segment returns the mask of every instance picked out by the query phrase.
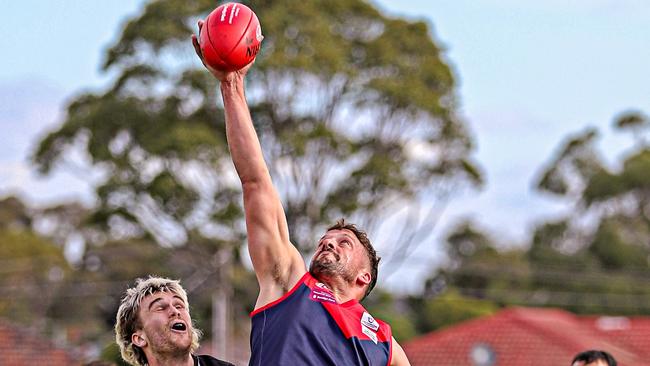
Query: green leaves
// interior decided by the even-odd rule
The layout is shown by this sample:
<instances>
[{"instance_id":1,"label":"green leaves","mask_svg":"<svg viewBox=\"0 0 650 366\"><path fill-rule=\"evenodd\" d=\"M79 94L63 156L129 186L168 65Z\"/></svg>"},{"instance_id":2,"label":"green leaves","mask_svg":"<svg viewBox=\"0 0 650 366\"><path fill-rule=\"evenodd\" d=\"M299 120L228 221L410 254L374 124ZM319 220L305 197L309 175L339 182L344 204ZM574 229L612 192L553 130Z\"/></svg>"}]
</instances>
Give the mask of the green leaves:
<instances>
[{"instance_id":1,"label":"green leaves","mask_svg":"<svg viewBox=\"0 0 650 366\"><path fill-rule=\"evenodd\" d=\"M421 320L419 324L422 332L426 332L439 329L444 327L474 318L494 314L498 309L497 304L491 301L479 299L461 295L456 291L450 290L443 295L434 299L428 299L424 302L423 307L419 313Z\"/></svg>"},{"instance_id":2,"label":"green leaves","mask_svg":"<svg viewBox=\"0 0 650 366\"><path fill-rule=\"evenodd\" d=\"M620 115L614 122L614 127L621 129L632 129L641 128L648 125L648 121L646 116L639 112L627 112Z\"/></svg>"},{"instance_id":3,"label":"green leaves","mask_svg":"<svg viewBox=\"0 0 650 366\"><path fill-rule=\"evenodd\" d=\"M606 219L602 221L588 250L599 259L603 266L608 269L647 269L648 265L648 256L650 252L647 247L642 246L637 243L634 236L630 237L626 240L626 232L630 227L624 223L628 223L634 219L629 218L619 217L625 221L622 223L614 219ZM646 238L648 233L648 228L645 229Z\"/></svg>"},{"instance_id":4,"label":"green leaves","mask_svg":"<svg viewBox=\"0 0 650 366\"><path fill-rule=\"evenodd\" d=\"M164 209L165 212L169 213L174 217L181 218L185 216L189 213L199 197L197 193L191 190L186 188L181 184L177 180L169 171L164 171L159 174L147 185L145 189L153 199L157 201Z\"/></svg>"},{"instance_id":5,"label":"green leaves","mask_svg":"<svg viewBox=\"0 0 650 366\"><path fill-rule=\"evenodd\" d=\"M384 220L379 208L397 201L405 208L450 192L440 186L480 185L482 173L470 157L473 145L464 122L457 115L454 77L426 22L388 18L367 2L346 0L297 2L287 0L260 1L252 5L261 22L265 41L247 80L251 112L271 172L285 202L293 241L310 244L324 225L343 214L368 222ZM189 41L197 20L206 16L217 5L211 1L158 0L148 3L141 14L125 24L115 45L108 49L103 67L118 73L113 85L102 93L80 95L70 103L64 124L42 140L32 159L43 173L47 173L75 147L85 151L93 167L104 169L106 179L96 186L103 214L93 218L111 220L112 212L140 226L143 233L155 236L156 229L143 215L143 206L171 220L187 234L210 227L212 219L232 223L242 219L241 201L232 181L232 169L225 139L225 127L215 81L200 64Z\"/></svg>"},{"instance_id":6,"label":"green leaves","mask_svg":"<svg viewBox=\"0 0 650 366\"><path fill-rule=\"evenodd\" d=\"M503 305L556 306L581 313L620 314L648 314L650 294L646 285L650 274L650 153L643 135L648 120L639 112L627 112L615 118L615 128L633 130L636 145L610 164L606 164L596 144L598 130L590 128L564 139L541 175L537 186L539 190L556 194L565 198L570 206L566 214L538 223L526 245L520 244L517 249L504 249L513 246L494 234L490 235L468 224L459 225L448 237L447 253L451 261L429 279L430 287L437 284L436 293L447 288L467 296L490 300Z\"/></svg>"},{"instance_id":7,"label":"green leaves","mask_svg":"<svg viewBox=\"0 0 650 366\"><path fill-rule=\"evenodd\" d=\"M541 178L537 184L538 189L559 195L573 195L580 194L579 190L593 175L603 171L602 164L598 156L594 147L594 142L597 136L597 131L594 129L586 129L586 130L573 136L568 136L547 168L545 168Z\"/></svg>"},{"instance_id":8,"label":"green leaves","mask_svg":"<svg viewBox=\"0 0 650 366\"><path fill-rule=\"evenodd\" d=\"M217 5L214 1L206 0L187 1L183 0L167 0L163 1L152 1L148 3L140 16L127 22L121 31L121 36L117 44L110 48L107 52L103 67L104 71L112 67L129 67L136 63L138 57L143 51L157 54L164 48L186 42L189 44L189 35L192 31L196 31L196 21L190 23L191 19L199 16L203 17Z\"/></svg>"},{"instance_id":9,"label":"green leaves","mask_svg":"<svg viewBox=\"0 0 650 366\"><path fill-rule=\"evenodd\" d=\"M0 316L9 317L15 322L36 325L51 314L53 301L63 281L69 277L71 269L63 255L63 250L48 240L37 235L27 227L20 228L12 224L12 220L3 215L0 219ZM8 200L3 200L1 206L5 208Z\"/></svg>"}]
</instances>

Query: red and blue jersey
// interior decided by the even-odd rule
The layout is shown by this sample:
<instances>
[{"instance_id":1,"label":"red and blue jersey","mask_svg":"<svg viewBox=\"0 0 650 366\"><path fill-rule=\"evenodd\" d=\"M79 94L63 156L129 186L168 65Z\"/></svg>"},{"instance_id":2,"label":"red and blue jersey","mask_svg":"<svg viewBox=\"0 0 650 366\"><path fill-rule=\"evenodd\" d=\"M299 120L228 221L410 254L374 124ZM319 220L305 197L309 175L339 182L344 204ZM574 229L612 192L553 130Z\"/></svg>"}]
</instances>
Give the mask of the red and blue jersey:
<instances>
[{"instance_id":1,"label":"red and blue jersey","mask_svg":"<svg viewBox=\"0 0 650 366\"><path fill-rule=\"evenodd\" d=\"M372 317L358 301L352 300L339 304L330 290L323 284L318 282L308 271L290 291L281 298L266 305L252 312L251 348L252 354L249 366L271 366L278 365L299 366L304 365L387 366L391 359L391 330L389 325Z\"/></svg>"}]
</instances>

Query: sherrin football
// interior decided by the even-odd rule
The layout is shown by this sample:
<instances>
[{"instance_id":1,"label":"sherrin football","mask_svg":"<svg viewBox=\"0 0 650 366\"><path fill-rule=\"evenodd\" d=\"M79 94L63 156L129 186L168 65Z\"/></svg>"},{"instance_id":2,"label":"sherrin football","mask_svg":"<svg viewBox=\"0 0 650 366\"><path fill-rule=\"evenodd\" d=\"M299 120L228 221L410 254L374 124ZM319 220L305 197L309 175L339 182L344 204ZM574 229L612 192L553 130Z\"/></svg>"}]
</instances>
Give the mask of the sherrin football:
<instances>
[{"instance_id":1,"label":"sherrin football","mask_svg":"<svg viewBox=\"0 0 650 366\"><path fill-rule=\"evenodd\" d=\"M205 61L209 66L222 71L234 71L242 68L254 60L260 49L261 43L263 38L259 21L255 13L247 6L237 3L227 3L218 7L209 14L204 23L199 35L199 44Z\"/></svg>"}]
</instances>

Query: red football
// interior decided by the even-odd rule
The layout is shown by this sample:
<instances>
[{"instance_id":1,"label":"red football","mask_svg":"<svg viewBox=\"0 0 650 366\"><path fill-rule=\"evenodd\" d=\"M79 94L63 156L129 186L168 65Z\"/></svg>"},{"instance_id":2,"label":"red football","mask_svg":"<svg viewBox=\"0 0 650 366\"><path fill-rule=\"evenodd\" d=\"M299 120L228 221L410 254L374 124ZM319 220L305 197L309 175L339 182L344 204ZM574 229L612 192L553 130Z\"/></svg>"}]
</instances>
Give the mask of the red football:
<instances>
[{"instance_id":1,"label":"red football","mask_svg":"<svg viewBox=\"0 0 650 366\"><path fill-rule=\"evenodd\" d=\"M255 13L245 5L237 3L227 3L218 7L207 16L199 35L199 42L203 56L205 62L213 68L224 71L233 71L241 69L252 61L258 53L263 38L259 21Z\"/></svg>"}]
</instances>

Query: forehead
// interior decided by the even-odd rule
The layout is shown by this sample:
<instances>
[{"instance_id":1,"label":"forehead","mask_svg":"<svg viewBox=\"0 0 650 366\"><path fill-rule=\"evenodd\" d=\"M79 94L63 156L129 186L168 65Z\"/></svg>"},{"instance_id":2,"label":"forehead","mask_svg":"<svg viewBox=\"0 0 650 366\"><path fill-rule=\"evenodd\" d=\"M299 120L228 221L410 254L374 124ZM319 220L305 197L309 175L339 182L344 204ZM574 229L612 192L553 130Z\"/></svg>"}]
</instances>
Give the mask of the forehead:
<instances>
[{"instance_id":1,"label":"forehead","mask_svg":"<svg viewBox=\"0 0 650 366\"><path fill-rule=\"evenodd\" d=\"M141 302L141 308L146 308L150 304L155 301L160 300L164 300L171 301L177 299L184 303L184 301L180 295L174 292L168 291L157 291L144 297Z\"/></svg>"},{"instance_id":2,"label":"forehead","mask_svg":"<svg viewBox=\"0 0 650 366\"><path fill-rule=\"evenodd\" d=\"M600 359L593 362L587 364L584 366L607 366L607 362L604 360Z\"/></svg>"},{"instance_id":3,"label":"forehead","mask_svg":"<svg viewBox=\"0 0 650 366\"><path fill-rule=\"evenodd\" d=\"M341 240L346 238L353 241L357 243L361 243L360 242L356 236L351 230L345 229L334 229L326 232L324 236L320 240L332 238L336 239Z\"/></svg>"}]
</instances>

